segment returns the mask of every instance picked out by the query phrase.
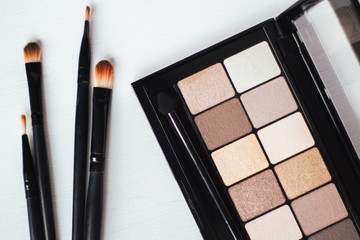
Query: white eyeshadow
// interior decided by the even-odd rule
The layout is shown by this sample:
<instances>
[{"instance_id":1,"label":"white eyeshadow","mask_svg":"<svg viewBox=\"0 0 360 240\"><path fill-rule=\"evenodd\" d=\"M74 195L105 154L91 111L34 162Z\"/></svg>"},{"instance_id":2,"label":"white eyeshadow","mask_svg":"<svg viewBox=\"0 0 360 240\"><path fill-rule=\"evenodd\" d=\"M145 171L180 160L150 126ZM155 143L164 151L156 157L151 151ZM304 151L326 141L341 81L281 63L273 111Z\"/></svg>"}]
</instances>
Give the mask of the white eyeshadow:
<instances>
[{"instance_id":1,"label":"white eyeshadow","mask_svg":"<svg viewBox=\"0 0 360 240\"><path fill-rule=\"evenodd\" d=\"M297 240L302 238L302 234L288 205L285 205L250 222L245 225L245 227L251 239L252 240L261 240L265 239L270 240Z\"/></svg>"},{"instance_id":2,"label":"white eyeshadow","mask_svg":"<svg viewBox=\"0 0 360 240\"><path fill-rule=\"evenodd\" d=\"M258 131L258 135L261 142L268 156L271 163L275 164L304 150L314 145L314 140L300 112L297 112L266 127Z\"/></svg>"},{"instance_id":3,"label":"white eyeshadow","mask_svg":"<svg viewBox=\"0 0 360 240\"><path fill-rule=\"evenodd\" d=\"M224 64L232 81L233 81L235 87L238 92L243 92L272 78L278 76L281 72L279 67L269 46L267 42L264 41L256 45L234 55L224 60Z\"/></svg>"}]
</instances>

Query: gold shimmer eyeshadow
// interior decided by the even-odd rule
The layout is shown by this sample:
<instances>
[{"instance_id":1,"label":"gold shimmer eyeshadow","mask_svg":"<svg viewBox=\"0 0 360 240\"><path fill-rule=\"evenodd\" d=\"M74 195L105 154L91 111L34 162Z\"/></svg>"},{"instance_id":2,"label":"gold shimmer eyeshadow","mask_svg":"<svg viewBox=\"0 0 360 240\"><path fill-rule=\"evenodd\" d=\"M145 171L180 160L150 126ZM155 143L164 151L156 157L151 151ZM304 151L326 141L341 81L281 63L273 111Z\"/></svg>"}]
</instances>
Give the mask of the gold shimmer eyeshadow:
<instances>
[{"instance_id":1,"label":"gold shimmer eyeshadow","mask_svg":"<svg viewBox=\"0 0 360 240\"><path fill-rule=\"evenodd\" d=\"M346 219L342 221L324 230L323 230L316 234L315 234L307 239L311 240L360 240L360 238L354 226L354 225L350 219Z\"/></svg>"},{"instance_id":2,"label":"gold shimmer eyeshadow","mask_svg":"<svg viewBox=\"0 0 360 240\"><path fill-rule=\"evenodd\" d=\"M230 77L233 82L236 89L239 93L245 91L277 76L281 73L281 71L267 42L264 41L251 47L228 58L224 60L224 65L228 72Z\"/></svg>"},{"instance_id":3,"label":"gold shimmer eyeshadow","mask_svg":"<svg viewBox=\"0 0 360 240\"><path fill-rule=\"evenodd\" d=\"M228 186L264 169L269 166L268 162L255 135L251 134L228 145L218 150L213 152L211 155L225 185Z\"/></svg>"},{"instance_id":4,"label":"gold shimmer eyeshadow","mask_svg":"<svg viewBox=\"0 0 360 240\"><path fill-rule=\"evenodd\" d=\"M238 99L234 98L203 113L195 117L195 122L208 149L212 150L240 137L250 132L252 128L246 115Z\"/></svg>"},{"instance_id":5,"label":"gold shimmer eyeshadow","mask_svg":"<svg viewBox=\"0 0 360 240\"><path fill-rule=\"evenodd\" d=\"M266 127L258 131L258 135L260 140L271 163L275 164L310 147L314 145L314 140L300 112L297 112Z\"/></svg>"},{"instance_id":6,"label":"gold shimmer eyeshadow","mask_svg":"<svg viewBox=\"0 0 360 240\"><path fill-rule=\"evenodd\" d=\"M251 240L298 240L302 238L302 234L290 209L288 205L286 205L279 208L268 213L263 216L251 221L245 225L245 227L249 235Z\"/></svg>"},{"instance_id":7,"label":"gold shimmer eyeshadow","mask_svg":"<svg viewBox=\"0 0 360 240\"><path fill-rule=\"evenodd\" d=\"M276 166L275 167L275 171L286 194L289 199L293 199L309 191L330 181L331 177L324 162L317 148L313 148Z\"/></svg>"},{"instance_id":8,"label":"gold shimmer eyeshadow","mask_svg":"<svg viewBox=\"0 0 360 240\"><path fill-rule=\"evenodd\" d=\"M229 189L229 193L242 220L247 221L286 202L285 199L280 188L278 183L272 171L271 170L267 170L240 183L230 188Z\"/></svg>"},{"instance_id":9,"label":"gold shimmer eyeshadow","mask_svg":"<svg viewBox=\"0 0 360 240\"><path fill-rule=\"evenodd\" d=\"M248 114L251 121L255 128L259 128L292 112L297 109L297 105L288 86L283 77L278 77L280 78L275 79L242 95L240 98L243 104L245 109Z\"/></svg>"},{"instance_id":10,"label":"gold shimmer eyeshadow","mask_svg":"<svg viewBox=\"0 0 360 240\"><path fill-rule=\"evenodd\" d=\"M218 63L178 82L178 86L190 111L194 115L219 103L234 96L235 94L234 90L221 64Z\"/></svg>"},{"instance_id":11,"label":"gold shimmer eyeshadow","mask_svg":"<svg viewBox=\"0 0 360 240\"><path fill-rule=\"evenodd\" d=\"M348 216L348 213L340 196L334 184L329 184L293 201L291 205L299 222L302 229L307 236L326 227Z\"/></svg>"}]
</instances>

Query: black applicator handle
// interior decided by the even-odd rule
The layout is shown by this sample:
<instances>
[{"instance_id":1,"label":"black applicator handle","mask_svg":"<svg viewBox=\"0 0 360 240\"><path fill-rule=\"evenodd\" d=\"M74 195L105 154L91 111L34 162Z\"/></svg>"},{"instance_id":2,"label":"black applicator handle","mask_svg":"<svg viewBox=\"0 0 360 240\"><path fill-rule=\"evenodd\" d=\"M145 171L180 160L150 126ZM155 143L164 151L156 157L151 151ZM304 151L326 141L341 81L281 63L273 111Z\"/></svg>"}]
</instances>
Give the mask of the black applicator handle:
<instances>
[{"instance_id":1,"label":"black applicator handle","mask_svg":"<svg viewBox=\"0 0 360 240\"><path fill-rule=\"evenodd\" d=\"M23 133L22 137L23 159L23 171L25 192L27 204L28 214L28 218L30 234L30 240L44 239L45 237L43 220L42 215L41 201L39 195L39 191L38 184L33 161L32 157L29 143L27 135Z\"/></svg>"},{"instance_id":2,"label":"black applicator handle","mask_svg":"<svg viewBox=\"0 0 360 240\"><path fill-rule=\"evenodd\" d=\"M41 208L40 199L37 195L36 197L31 197L27 198L28 218L29 223L30 235L31 240L45 239L44 238L44 229L43 220L41 214Z\"/></svg>"},{"instance_id":3,"label":"black applicator handle","mask_svg":"<svg viewBox=\"0 0 360 240\"><path fill-rule=\"evenodd\" d=\"M111 93L111 89L101 88L95 87L93 93L93 111L92 130L91 145L90 168L90 172L86 209L85 232L85 240L99 240L101 236L102 224L103 198L103 180L105 160L107 129L107 123Z\"/></svg>"},{"instance_id":4,"label":"black applicator handle","mask_svg":"<svg viewBox=\"0 0 360 240\"><path fill-rule=\"evenodd\" d=\"M78 81L76 107L75 127L74 160L73 201L73 212L72 235L72 240L83 240L84 229L86 194L86 183L88 142L89 108L89 89L90 67L90 52L89 29L89 22L85 20L84 33L82 40L79 59Z\"/></svg>"},{"instance_id":5,"label":"black applicator handle","mask_svg":"<svg viewBox=\"0 0 360 240\"><path fill-rule=\"evenodd\" d=\"M48 160L46 148L46 143L45 138L44 129L43 125L33 125L34 152L35 156L35 164L36 172L38 176L38 180L40 192L44 223L46 239L52 240L56 239L55 223L54 219L53 206L51 191L51 187Z\"/></svg>"},{"instance_id":6,"label":"black applicator handle","mask_svg":"<svg viewBox=\"0 0 360 240\"><path fill-rule=\"evenodd\" d=\"M43 220L44 220L45 238L51 240L55 240L56 238L55 222L54 218L52 197L49 167L47 149L44 131L43 120L42 95L41 66L41 62L33 62L25 64L26 71L28 82L31 112L31 116L33 129L34 151L35 159L35 167L38 178Z\"/></svg>"},{"instance_id":7,"label":"black applicator handle","mask_svg":"<svg viewBox=\"0 0 360 240\"><path fill-rule=\"evenodd\" d=\"M87 169L88 137L88 123L89 105L88 107L89 84L83 83L78 83L77 98L76 117L75 124L75 141L74 164L73 196L73 227L72 240L82 240L84 232L85 207L86 197L86 180Z\"/></svg>"},{"instance_id":8,"label":"black applicator handle","mask_svg":"<svg viewBox=\"0 0 360 240\"><path fill-rule=\"evenodd\" d=\"M86 207L86 214L87 216L85 226L85 240L99 240L101 236L102 222L103 200L103 180L104 172L90 172L89 181L89 186L87 202Z\"/></svg>"}]
</instances>

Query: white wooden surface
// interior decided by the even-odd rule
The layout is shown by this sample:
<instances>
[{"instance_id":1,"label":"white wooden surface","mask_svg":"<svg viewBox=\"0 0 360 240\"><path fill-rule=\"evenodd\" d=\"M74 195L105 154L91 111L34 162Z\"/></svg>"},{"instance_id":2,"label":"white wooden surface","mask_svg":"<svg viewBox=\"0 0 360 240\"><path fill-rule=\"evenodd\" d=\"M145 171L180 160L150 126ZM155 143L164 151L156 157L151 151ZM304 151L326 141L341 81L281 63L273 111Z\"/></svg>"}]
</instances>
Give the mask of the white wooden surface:
<instances>
[{"instance_id":1,"label":"white wooden surface","mask_svg":"<svg viewBox=\"0 0 360 240\"><path fill-rule=\"evenodd\" d=\"M201 239L201 236L163 155L130 84L136 80L250 27L255 24L277 15L291 5L296 0L279 0L275 1L261 0L195 0L168 1L164 0L125 0L121 1L97 0L90 3L93 9L92 24L92 47L93 65L102 59L112 58L115 63L115 78L109 129L106 180L104 231L104 239ZM20 114L29 112L28 92L24 68L23 48L28 41L41 40L43 55L44 95L46 113L45 117L55 206L57 232L59 239L71 239L73 160L73 142L77 65L86 2L80 1L12 0L0 2L0 148L2 156L0 162L0 239L29 239L25 197L23 186L21 145Z\"/></svg>"}]
</instances>

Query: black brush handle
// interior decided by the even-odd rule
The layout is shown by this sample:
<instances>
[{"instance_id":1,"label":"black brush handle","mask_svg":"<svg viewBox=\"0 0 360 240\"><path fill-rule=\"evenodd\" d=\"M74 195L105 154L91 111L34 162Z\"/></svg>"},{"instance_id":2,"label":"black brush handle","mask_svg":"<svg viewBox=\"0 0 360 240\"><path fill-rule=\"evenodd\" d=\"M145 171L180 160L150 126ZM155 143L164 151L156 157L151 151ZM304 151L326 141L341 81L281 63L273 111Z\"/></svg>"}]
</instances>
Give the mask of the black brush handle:
<instances>
[{"instance_id":1,"label":"black brush handle","mask_svg":"<svg viewBox=\"0 0 360 240\"><path fill-rule=\"evenodd\" d=\"M87 201L86 208L86 212L85 235L85 240L98 240L101 238L102 222L103 200L103 180L104 172L90 172L89 181Z\"/></svg>"},{"instance_id":2,"label":"black brush handle","mask_svg":"<svg viewBox=\"0 0 360 240\"><path fill-rule=\"evenodd\" d=\"M27 198L28 218L29 221L30 237L31 240L38 240L45 239L44 232L42 215L41 214L41 204L40 199L37 195L36 197L31 197Z\"/></svg>"},{"instance_id":3,"label":"black brush handle","mask_svg":"<svg viewBox=\"0 0 360 240\"><path fill-rule=\"evenodd\" d=\"M77 93L76 115L75 126L75 138L74 161L74 169L73 192L73 225L72 240L82 240L84 233L85 206L86 192L86 183L87 163L88 143L89 101L89 83L79 83Z\"/></svg>"},{"instance_id":4,"label":"black brush handle","mask_svg":"<svg viewBox=\"0 0 360 240\"><path fill-rule=\"evenodd\" d=\"M33 126L34 152L35 156L35 166L38 179L40 194L42 210L42 214L44 222L45 234L46 239L51 240L55 240L56 236L54 216L53 207L51 187L49 168L48 158L47 154L45 136L44 132L44 128L42 124L34 125Z\"/></svg>"}]
</instances>

